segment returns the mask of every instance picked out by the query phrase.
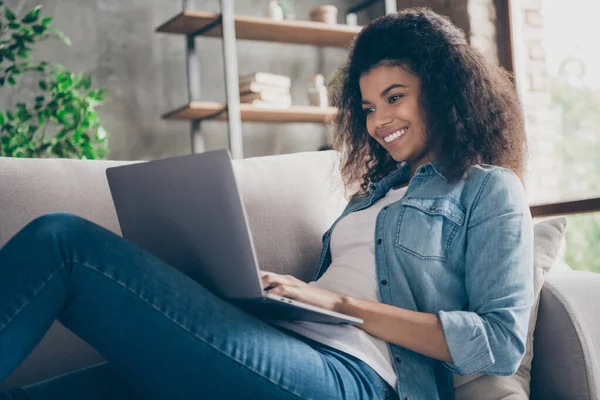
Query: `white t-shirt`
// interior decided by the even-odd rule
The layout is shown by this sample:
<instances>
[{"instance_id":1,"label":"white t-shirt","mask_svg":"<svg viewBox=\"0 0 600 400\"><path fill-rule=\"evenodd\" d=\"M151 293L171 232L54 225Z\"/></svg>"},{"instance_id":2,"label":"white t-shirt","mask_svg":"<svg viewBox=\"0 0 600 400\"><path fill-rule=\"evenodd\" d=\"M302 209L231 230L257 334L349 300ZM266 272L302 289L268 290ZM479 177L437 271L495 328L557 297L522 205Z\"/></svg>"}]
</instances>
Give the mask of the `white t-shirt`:
<instances>
[{"instance_id":1,"label":"white t-shirt","mask_svg":"<svg viewBox=\"0 0 600 400\"><path fill-rule=\"evenodd\" d=\"M376 217L384 206L400 200L406 192L406 187L398 189L392 189L382 198L366 209L349 214L338 223L332 232L330 245L332 260L331 265L318 281L309 283L313 285L337 293L365 300L379 301L377 278L374 250L374 241ZM311 339L347 353L363 361L376 371L394 389L397 378L392 363L388 346L384 341L373 336L356 327L348 325L337 325L300 321L278 321L277 324Z\"/></svg>"}]
</instances>

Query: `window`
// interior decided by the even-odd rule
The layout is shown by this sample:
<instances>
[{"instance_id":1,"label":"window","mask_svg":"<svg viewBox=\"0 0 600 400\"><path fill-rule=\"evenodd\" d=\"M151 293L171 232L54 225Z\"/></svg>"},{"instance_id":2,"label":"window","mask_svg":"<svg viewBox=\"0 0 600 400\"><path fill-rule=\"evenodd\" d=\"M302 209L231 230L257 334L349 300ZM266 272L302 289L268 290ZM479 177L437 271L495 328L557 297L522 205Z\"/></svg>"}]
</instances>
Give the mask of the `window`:
<instances>
[{"instance_id":1,"label":"window","mask_svg":"<svg viewBox=\"0 0 600 400\"><path fill-rule=\"evenodd\" d=\"M527 184L532 204L549 203L595 198L600 197L600 52L597 45L600 29L597 16L600 12L600 2L591 2L587 0L529 0L512 4L520 9L513 13L517 81L524 106L530 143L530 162ZM564 259L572 268L600 272L600 213L569 215Z\"/></svg>"}]
</instances>

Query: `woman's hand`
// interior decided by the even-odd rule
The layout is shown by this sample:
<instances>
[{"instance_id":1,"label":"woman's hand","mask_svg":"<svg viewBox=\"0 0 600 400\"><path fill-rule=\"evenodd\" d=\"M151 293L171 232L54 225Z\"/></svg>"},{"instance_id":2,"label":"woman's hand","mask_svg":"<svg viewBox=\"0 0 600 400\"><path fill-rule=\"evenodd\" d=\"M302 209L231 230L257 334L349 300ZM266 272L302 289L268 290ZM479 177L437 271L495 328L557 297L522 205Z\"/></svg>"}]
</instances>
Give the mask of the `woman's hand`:
<instances>
[{"instance_id":1,"label":"woman's hand","mask_svg":"<svg viewBox=\"0 0 600 400\"><path fill-rule=\"evenodd\" d=\"M290 275L281 275L270 272L260 271L261 279L264 290L270 293L288 298L328 310L338 312L345 300L345 296L322 289L306 283Z\"/></svg>"}]
</instances>

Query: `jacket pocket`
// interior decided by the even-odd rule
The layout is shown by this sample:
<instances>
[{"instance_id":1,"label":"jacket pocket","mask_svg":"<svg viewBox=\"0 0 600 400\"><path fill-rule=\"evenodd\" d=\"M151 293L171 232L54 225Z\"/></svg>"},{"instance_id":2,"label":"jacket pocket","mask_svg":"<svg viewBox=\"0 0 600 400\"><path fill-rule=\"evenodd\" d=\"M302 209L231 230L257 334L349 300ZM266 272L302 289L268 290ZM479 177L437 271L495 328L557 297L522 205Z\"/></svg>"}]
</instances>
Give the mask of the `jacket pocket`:
<instances>
[{"instance_id":1,"label":"jacket pocket","mask_svg":"<svg viewBox=\"0 0 600 400\"><path fill-rule=\"evenodd\" d=\"M402 201L402 207L397 230L396 246L408 253L418 258L423 259L446 261L447 255L453 239L457 231L464 223L465 213L459 202L453 198L448 196L439 197L407 198Z\"/></svg>"}]
</instances>

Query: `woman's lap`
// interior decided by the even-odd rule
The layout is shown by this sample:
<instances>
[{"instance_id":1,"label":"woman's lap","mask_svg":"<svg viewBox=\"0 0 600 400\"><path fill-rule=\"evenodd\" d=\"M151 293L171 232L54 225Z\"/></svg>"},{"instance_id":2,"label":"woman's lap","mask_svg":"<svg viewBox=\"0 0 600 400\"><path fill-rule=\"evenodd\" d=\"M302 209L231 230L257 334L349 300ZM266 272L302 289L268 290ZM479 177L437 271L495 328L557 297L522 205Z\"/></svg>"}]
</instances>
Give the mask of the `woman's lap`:
<instances>
[{"instance_id":1,"label":"woman's lap","mask_svg":"<svg viewBox=\"0 0 600 400\"><path fill-rule=\"evenodd\" d=\"M188 277L119 237L83 219L63 214L43 216L31 224L0 250L0 279L13 279L18 267L11 268L11 262L27 267L27 279L20 279L21 288L12 288L7 295L0 294L0 314L16 309L10 297L36 292L25 304L21 315L0 315L0 321L10 320L6 336L0 328L0 348L4 336L15 337L15 333L25 333L30 326L41 329L54 319L47 315L38 318L35 308L46 314L56 313L61 322L97 349L107 360L111 367L98 367L99 374L106 374L106 368L112 369L142 398L187 398L212 395L216 398L256 397L261 398L376 398L381 396L382 388L376 374L364 363L288 334L227 303ZM19 252L35 239L39 244L39 252ZM44 331L29 336L23 343L36 343ZM16 350L16 357L27 352L29 348ZM65 268L60 268L60 260L66 261ZM40 386L30 391L41 392Z\"/></svg>"}]
</instances>

